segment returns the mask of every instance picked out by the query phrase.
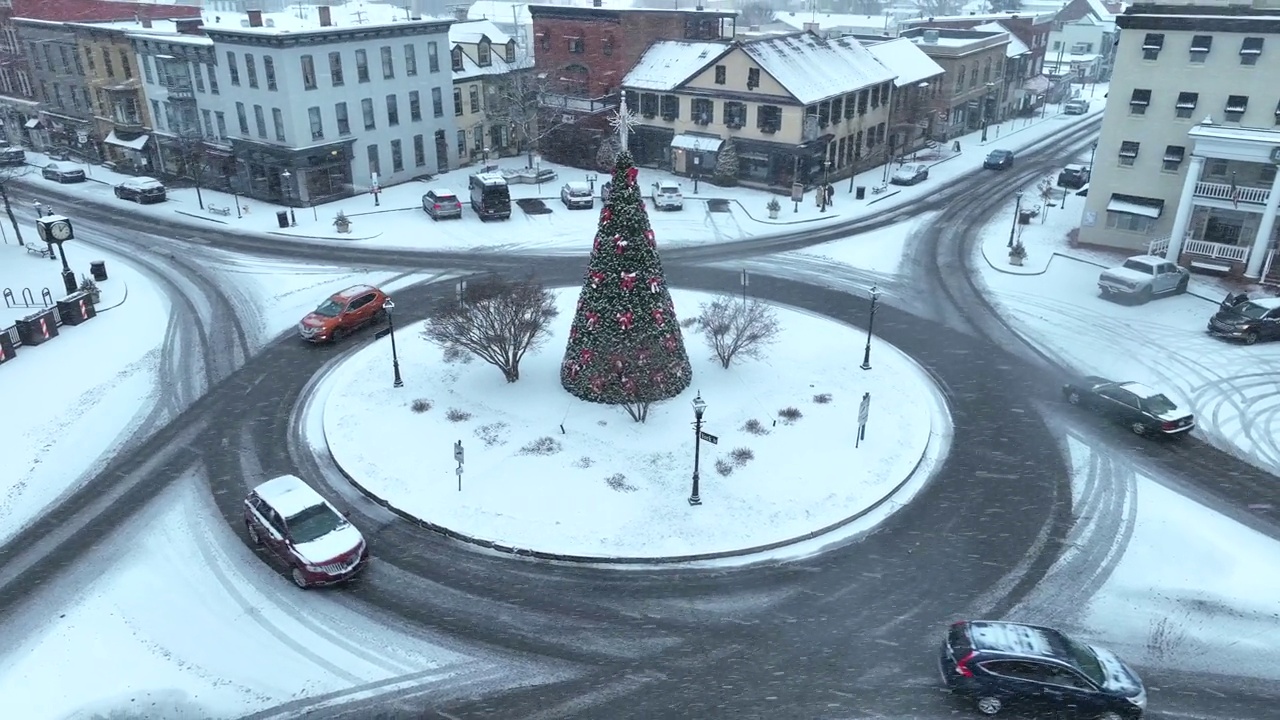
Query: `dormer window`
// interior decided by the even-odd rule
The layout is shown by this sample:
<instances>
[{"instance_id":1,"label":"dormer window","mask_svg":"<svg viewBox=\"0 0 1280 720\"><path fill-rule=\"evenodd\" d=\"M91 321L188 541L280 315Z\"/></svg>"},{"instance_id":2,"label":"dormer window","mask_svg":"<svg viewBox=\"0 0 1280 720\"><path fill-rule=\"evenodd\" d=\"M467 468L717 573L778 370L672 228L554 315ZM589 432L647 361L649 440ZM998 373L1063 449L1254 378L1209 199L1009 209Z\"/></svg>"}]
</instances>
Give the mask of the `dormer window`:
<instances>
[{"instance_id":1,"label":"dormer window","mask_svg":"<svg viewBox=\"0 0 1280 720\"><path fill-rule=\"evenodd\" d=\"M491 47L490 42L486 39L482 39L477 48L477 62L479 66L484 67L490 66L492 61L491 54Z\"/></svg>"},{"instance_id":2,"label":"dormer window","mask_svg":"<svg viewBox=\"0 0 1280 720\"><path fill-rule=\"evenodd\" d=\"M514 40L508 40L505 46L505 61L509 63L516 63L516 45Z\"/></svg>"},{"instance_id":3,"label":"dormer window","mask_svg":"<svg viewBox=\"0 0 1280 720\"><path fill-rule=\"evenodd\" d=\"M452 70L456 72L461 72L464 68L463 52L460 46L455 46L452 50L451 54L452 66Z\"/></svg>"},{"instance_id":4,"label":"dormer window","mask_svg":"<svg viewBox=\"0 0 1280 720\"><path fill-rule=\"evenodd\" d=\"M1146 33L1142 47L1144 60L1157 60L1160 52L1163 46L1164 38L1164 34L1160 33Z\"/></svg>"},{"instance_id":5,"label":"dormer window","mask_svg":"<svg viewBox=\"0 0 1280 720\"><path fill-rule=\"evenodd\" d=\"M757 88L760 84L760 71L757 67L748 69L747 89L750 90Z\"/></svg>"},{"instance_id":6,"label":"dormer window","mask_svg":"<svg viewBox=\"0 0 1280 720\"><path fill-rule=\"evenodd\" d=\"M1212 36L1204 35L1197 35L1193 37L1190 48L1190 62L1200 64L1204 63L1210 51L1212 42Z\"/></svg>"},{"instance_id":7,"label":"dormer window","mask_svg":"<svg viewBox=\"0 0 1280 720\"><path fill-rule=\"evenodd\" d=\"M1240 50L1241 64L1251 66L1257 64L1258 57L1262 54L1264 38L1260 37L1247 37L1242 41L1242 45Z\"/></svg>"}]
</instances>

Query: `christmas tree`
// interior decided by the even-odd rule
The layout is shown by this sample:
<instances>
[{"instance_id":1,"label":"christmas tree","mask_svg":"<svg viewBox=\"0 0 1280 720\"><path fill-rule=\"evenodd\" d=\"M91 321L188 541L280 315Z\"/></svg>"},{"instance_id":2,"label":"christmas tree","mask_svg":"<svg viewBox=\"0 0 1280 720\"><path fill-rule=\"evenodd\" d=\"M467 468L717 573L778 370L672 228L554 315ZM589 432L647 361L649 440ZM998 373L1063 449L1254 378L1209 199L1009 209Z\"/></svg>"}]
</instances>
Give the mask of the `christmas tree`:
<instances>
[{"instance_id":1,"label":"christmas tree","mask_svg":"<svg viewBox=\"0 0 1280 720\"><path fill-rule=\"evenodd\" d=\"M692 371L643 200L631 154L624 149L617 156L610 199L604 205L561 368L561 381L567 391L585 401L625 406L636 421L644 421L649 404L674 397L686 389L691 382Z\"/></svg>"},{"instance_id":2,"label":"christmas tree","mask_svg":"<svg viewBox=\"0 0 1280 720\"><path fill-rule=\"evenodd\" d=\"M612 135L603 139L597 152L596 161L598 168L602 171L606 171L615 166L617 156L619 149L619 141Z\"/></svg>"},{"instance_id":3,"label":"christmas tree","mask_svg":"<svg viewBox=\"0 0 1280 720\"><path fill-rule=\"evenodd\" d=\"M721 186L731 186L736 185L739 171L739 162L734 140L730 138L724 142L717 156L717 161L715 169L715 183Z\"/></svg>"}]
</instances>

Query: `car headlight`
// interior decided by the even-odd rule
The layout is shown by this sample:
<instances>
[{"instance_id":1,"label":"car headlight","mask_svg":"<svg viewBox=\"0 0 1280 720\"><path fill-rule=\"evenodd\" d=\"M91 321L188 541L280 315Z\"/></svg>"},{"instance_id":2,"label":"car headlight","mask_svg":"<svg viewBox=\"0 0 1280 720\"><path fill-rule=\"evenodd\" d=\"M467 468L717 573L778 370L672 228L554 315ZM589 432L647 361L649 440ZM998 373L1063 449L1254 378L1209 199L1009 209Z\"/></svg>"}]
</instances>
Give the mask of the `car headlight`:
<instances>
[{"instance_id":1,"label":"car headlight","mask_svg":"<svg viewBox=\"0 0 1280 720\"><path fill-rule=\"evenodd\" d=\"M1147 697L1144 689L1142 690L1136 695L1125 698L1132 704L1140 709L1145 709L1147 705Z\"/></svg>"}]
</instances>

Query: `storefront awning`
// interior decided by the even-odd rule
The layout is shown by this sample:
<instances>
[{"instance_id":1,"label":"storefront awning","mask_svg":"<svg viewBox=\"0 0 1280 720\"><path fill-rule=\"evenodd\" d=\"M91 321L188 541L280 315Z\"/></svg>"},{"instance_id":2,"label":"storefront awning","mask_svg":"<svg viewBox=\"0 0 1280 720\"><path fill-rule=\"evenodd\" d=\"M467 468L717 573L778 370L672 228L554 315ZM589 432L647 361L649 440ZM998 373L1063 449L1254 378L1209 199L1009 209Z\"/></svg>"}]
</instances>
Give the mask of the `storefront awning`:
<instances>
[{"instance_id":1,"label":"storefront awning","mask_svg":"<svg viewBox=\"0 0 1280 720\"><path fill-rule=\"evenodd\" d=\"M24 128L29 130L32 129L39 129L42 127L40 119L28 119L24 125Z\"/></svg>"},{"instance_id":2,"label":"storefront awning","mask_svg":"<svg viewBox=\"0 0 1280 720\"><path fill-rule=\"evenodd\" d=\"M1160 217L1163 209L1163 200L1158 199L1133 196L1116 193L1111 196L1106 211L1141 216L1155 219Z\"/></svg>"},{"instance_id":3,"label":"storefront awning","mask_svg":"<svg viewBox=\"0 0 1280 720\"><path fill-rule=\"evenodd\" d=\"M1051 84L1048 78L1042 75L1029 79L1023 84L1023 89L1030 92L1039 93L1044 93L1048 91Z\"/></svg>"},{"instance_id":4,"label":"storefront awning","mask_svg":"<svg viewBox=\"0 0 1280 720\"><path fill-rule=\"evenodd\" d=\"M671 142L671 147L681 149L698 151L699 152L718 152L723 140L716 137L699 135L681 134L675 136Z\"/></svg>"},{"instance_id":5,"label":"storefront awning","mask_svg":"<svg viewBox=\"0 0 1280 720\"><path fill-rule=\"evenodd\" d=\"M145 146L148 141L150 136L146 134L140 135L132 140L124 140L118 137L113 130L104 140L105 143L136 151L141 151Z\"/></svg>"}]
</instances>

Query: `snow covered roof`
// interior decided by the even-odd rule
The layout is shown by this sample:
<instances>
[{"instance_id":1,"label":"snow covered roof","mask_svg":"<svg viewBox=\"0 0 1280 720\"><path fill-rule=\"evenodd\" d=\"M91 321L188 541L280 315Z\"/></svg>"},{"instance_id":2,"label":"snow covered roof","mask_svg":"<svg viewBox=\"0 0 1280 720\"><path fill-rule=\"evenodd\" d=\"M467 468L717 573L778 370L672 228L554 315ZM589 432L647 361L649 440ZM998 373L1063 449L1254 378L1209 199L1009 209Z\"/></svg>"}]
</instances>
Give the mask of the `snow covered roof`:
<instances>
[{"instance_id":1,"label":"snow covered roof","mask_svg":"<svg viewBox=\"0 0 1280 720\"><path fill-rule=\"evenodd\" d=\"M1115 16L1104 4L1101 0L1085 0L1091 12L1097 19L1105 21L1114 21Z\"/></svg>"},{"instance_id":2,"label":"snow covered roof","mask_svg":"<svg viewBox=\"0 0 1280 720\"><path fill-rule=\"evenodd\" d=\"M452 44L478 44L483 38L487 38L494 45L505 45L511 38L490 20L469 20L465 22L454 23L449 28L449 39Z\"/></svg>"},{"instance_id":3,"label":"snow covered roof","mask_svg":"<svg viewBox=\"0 0 1280 720\"><path fill-rule=\"evenodd\" d=\"M897 75L894 86L899 87L911 85L944 73L944 69L906 37L867 46L872 55L883 65Z\"/></svg>"},{"instance_id":4,"label":"snow covered roof","mask_svg":"<svg viewBox=\"0 0 1280 720\"><path fill-rule=\"evenodd\" d=\"M273 35L325 30L363 28L436 20L443 21L451 18L433 18L424 16L415 20L411 18L411 12L402 7L374 2L350 2L343 5L328 5L331 21L331 26L321 27L319 5L292 5L284 12L261 12L262 27L248 27L249 17L247 12L219 11L207 11L204 15L204 25L207 30L229 31L266 35Z\"/></svg>"},{"instance_id":5,"label":"snow covered roof","mask_svg":"<svg viewBox=\"0 0 1280 720\"><path fill-rule=\"evenodd\" d=\"M729 47L727 43L668 41L654 42L622 81L623 87L640 90L670 91L698 72L710 62L725 52Z\"/></svg>"},{"instance_id":6,"label":"snow covered roof","mask_svg":"<svg viewBox=\"0 0 1280 720\"><path fill-rule=\"evenodd\" d=\"M467 19L472 20L487 19L505 25L530 25L532 21L528 3L507 2L499 0L478 0L471 4L467 11Z\"/></svg>"},{"instance_id":7,"label":"snow covered roof","mask_svg":"<svg viewBox=\"0 0 1280 720\"><path fill-rule=\"evenodd\" d=\"M798 101L805 105L895 79L896 73L887 68L861 43L851 38L820 38L810 32L757 40L741 44L742 50L758 64Z\"/></svg>"},{"instance_id":8,"label":"snow covered roof","mask_svg":"<svg viewBox=\"0 0 1280 720\"><path fill-rule=\"evenodd\" d=\"M153 28L140 30L135 32L127 32L125 37L146 40L162 40L169 45L209 46L213 45L213 40L207 36L176 33L158 31Z\"/></svg>"},{"instance_id":9,"label":"snow covered roof","mask_svg":"<svg viewBox=\"0 0 1280 720\"><path fill-rule=\"evenodd\" d=\"M904 21L905 24L914 25L938 23L949 24L971 22L975 23L1017 19L1030 19L1033 23L1037 23L1052 19L1054 13L1048 12L1041 13L1027 12L1009 12L1005 13L994 13L946 16L936 16Z\"/></svg>"},{"instance_id":10,"label":"snow covered roof","mask_svg":"<svg viewBox=\"0 0 1280 720\"><path fill-rule=\"evenodd\" d=\"M1011 58L1020 56L1030 52L1028 46L1006 27L997 22L993 22L980 25L974 27L973 30L987 32L1004 32L1008 34L1009 38L1009 43L1006 49L1006 57Z\"/></svg>"},{"instance_id":11,"label":"snow covered roof","mask_svg":"<svg viewBox=\"0 0 1280 720\"><path fill-rule=\"evenodd\" d=\"M881 32L896 26L896 23L889 14L870 15L832 13L799 12L776 15L776 21L792 27L797 30L804 30L807 23L817 23L820 30L841 30L855 28Z\"/></svg>"}]
</instances>

